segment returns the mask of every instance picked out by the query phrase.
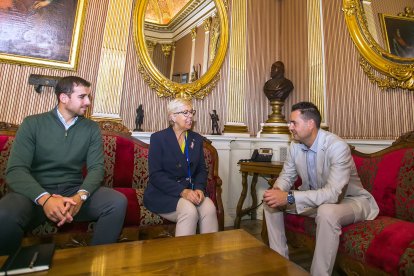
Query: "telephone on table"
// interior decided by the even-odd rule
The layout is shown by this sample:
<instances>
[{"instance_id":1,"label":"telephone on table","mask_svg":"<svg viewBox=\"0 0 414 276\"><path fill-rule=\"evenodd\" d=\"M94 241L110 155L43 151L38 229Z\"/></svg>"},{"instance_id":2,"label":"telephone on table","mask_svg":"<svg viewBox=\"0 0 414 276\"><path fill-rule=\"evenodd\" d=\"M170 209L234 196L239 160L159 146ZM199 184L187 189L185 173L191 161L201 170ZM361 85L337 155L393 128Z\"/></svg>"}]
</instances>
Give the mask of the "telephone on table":
<instances>
[{"instance_id":1,"label":"telephone on table","mask_svg":"<svg viewBox=\"0 0 414 276\"><path fill-rule=\"evenodd\" d=\"M246 162L250 161L255 162L271 162L273 151L271 148L262 148L258 149L255 149L250 159L242 159L238 161L240 162Z\"/></svg>"}]
</instances>

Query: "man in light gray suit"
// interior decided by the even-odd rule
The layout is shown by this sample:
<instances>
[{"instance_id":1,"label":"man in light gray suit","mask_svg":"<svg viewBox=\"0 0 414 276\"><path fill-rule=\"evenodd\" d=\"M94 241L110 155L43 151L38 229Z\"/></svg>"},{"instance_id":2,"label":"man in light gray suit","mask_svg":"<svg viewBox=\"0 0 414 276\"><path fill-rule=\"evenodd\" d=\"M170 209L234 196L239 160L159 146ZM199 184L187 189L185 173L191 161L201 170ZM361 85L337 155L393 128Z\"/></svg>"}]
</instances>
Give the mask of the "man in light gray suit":
<instances>
[{"instance_id":1,"label":"man in light gray suit","mask_svg":"<svg viewBox=\"0 0 414 276\"><path fill-rule=\"evenodd\" d=\"M291 143L288 155L282 171L272 189L267 190L264 194L265 210L265 215L269 236L270 247L288 259L288 252L284 226L283 211L313 217L317 225L316 232L316 245L310 273L316 276L331 275L336 257L342 226L365 220L372 220L378 215L379 209L373 197L361 184L349 147L346 142L334 134L320 129L321 117L320 113L316 106L309 102L301 102L292 106L292 111L290 116L289 127L295 141ZM302 184L296 192L291 189L298 176L302 179Z\"/></svg>"}]
</instances>

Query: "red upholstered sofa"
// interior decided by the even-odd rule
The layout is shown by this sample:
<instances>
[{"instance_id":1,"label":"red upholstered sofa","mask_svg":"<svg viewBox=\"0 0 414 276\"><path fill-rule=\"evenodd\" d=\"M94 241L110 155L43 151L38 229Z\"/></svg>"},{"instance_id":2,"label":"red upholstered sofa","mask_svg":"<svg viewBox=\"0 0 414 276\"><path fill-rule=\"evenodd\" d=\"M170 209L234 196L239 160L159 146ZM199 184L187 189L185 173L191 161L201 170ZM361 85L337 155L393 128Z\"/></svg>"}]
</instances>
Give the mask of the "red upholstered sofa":
<instances>
[{"instance_id":1,"label":"red upholstered sofa","mask_svg":"<svg viewBox=\"0 0 414 276\"><path fill-rule=\"evenodd\" d=\"M390 147L372 154L365 154L352 149L353 158L363 185L375 197L380 209L379 215L375 220L360 222L343 227L336 262L336 269L350 275L414 275L414 132L409 132L397 139ZM313 251L314 247L316 226L314 219L302 216L287 214L285 218L286 233L289 244L296 247L305 246ZM263 237L267 241L267 233L264 222Z\"/></svg>"},{"instance_id":2,"label":"red upholstered sofa","mask_svg":"<svg viewBox=\"0 0 414 276\"><path fill-rule=\"evenodd\" d=\"M132 137L130 132L126 127L119 123L104 121L99 123L102 131L105 157L105 173L103 185L113 188L123 193L128 199L127 213L122 234L119 240L123 241L170 236L174 235L175 224L151 212L143 206L143 193L148 181L148 169L147 162L149 145ZM94 223L77 223L67 224L59 228L53 223L48 221L34 229L30 230L22 243L29 244L41 241L54 241L60 247L68 247L88 244L93 230ZM217 209L217 213L220 231L224 229L224 214L221 196L221 186L222 182L218 175L218 156L216 150L207 139L204 143L204 150L205 158L208 169L208 179L207 190ZM7 191L7 186L5 182L5 171L9 154L18 126L6 123L0 122L0 199Z\"/></svg>"}]
</instances>

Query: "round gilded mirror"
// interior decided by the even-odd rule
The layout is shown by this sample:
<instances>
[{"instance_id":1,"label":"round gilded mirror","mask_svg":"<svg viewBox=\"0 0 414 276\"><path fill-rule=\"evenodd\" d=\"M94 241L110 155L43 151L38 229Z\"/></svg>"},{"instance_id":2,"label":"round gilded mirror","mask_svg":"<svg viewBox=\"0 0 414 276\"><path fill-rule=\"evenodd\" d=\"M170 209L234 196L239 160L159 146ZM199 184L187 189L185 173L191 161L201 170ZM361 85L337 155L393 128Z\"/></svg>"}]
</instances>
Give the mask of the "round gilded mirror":
<instances>
[{"instance_id":1,"label":"round gilded mirror","mask_svg":"<svg viewBox=\"0 0 414 276\"><path fill-rule=\"evenodd\" d=\"M413 11L414 5L414 0L343 0L343 10L350 35L353 41L361 55L360 63L364 71L372 82L376 83L381 88L400 88L414 90L414 15Z\"/></svg>"},{"instance_id":2,"label":"round gilded mirror","mask_svg":"<svg viewBox=\"0 0 414 276\"><path fill-rule=\"evenodd\" d=\"M139 58L139 70L150 87L161 97L173 97L204 98L216 85L219 79L219 71L224 60L228 44L228 32L227 1L219 0L146 0L137 2L134 11L134 36L135 44Z\"/></svg>"}]
</instances>

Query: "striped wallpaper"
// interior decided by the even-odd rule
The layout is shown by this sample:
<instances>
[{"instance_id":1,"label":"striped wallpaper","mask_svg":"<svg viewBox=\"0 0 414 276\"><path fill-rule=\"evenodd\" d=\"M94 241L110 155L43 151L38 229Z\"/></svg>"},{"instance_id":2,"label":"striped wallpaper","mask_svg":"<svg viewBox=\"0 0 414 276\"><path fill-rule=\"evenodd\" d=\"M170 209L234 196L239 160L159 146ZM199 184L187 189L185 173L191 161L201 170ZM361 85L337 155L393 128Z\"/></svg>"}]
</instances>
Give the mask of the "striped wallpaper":
<instances>
[{"instance_id":1,"label":"striped wallpaper","mask_svg":"<svg viewBox=\"0 0 414 276\"><path fill-rule=\"evenodd\" d=\"M413 106L414 92L400 90L383 91L370 83L358 63L359 56L348 34L341 9L343 0L309 0L322 2L324 47L325 55L327 120L331 131L345 138L378 139L393 139L402 133L414 129L414 111ZM286 69L285 76L294 82L295 89L286 101L285 111L294 103L301 100L309 100L309 92L307 30L306 0L247 0L247 79L245 95L246 112L245 120L251 135L255 135L270 112L269 103L263 93L263 85L269 77L271 64L277 60L284 61ZM6 64L0 64L0 120L19 124L25 116L49 110L57 103L50 87L40 94L35 93L33 87L28 85L27 81L30 74L38 74L60 76L75 74L90 80L93 84L96 82L106 14L109 0L89 0L87 10L77 72ZM166 105L169 99L159 98L150 90L137 70L137 56L134 49L131 23L127 52L120 114L124 124L133 130L136 110L139 104L143 104L145 115L143 127L145 131L155 131L167 127ZM222 65L221 78L213 92L203 100L194 100L194 107L197 111L195 130L201 133L211 133L211 124L209 113L212 109L216 109L220 118L219 123L222 129L226 121L226 95L230 71L228 56ZM231 17L231 4L229 14Z\"/></svg>"}]
</instances>

